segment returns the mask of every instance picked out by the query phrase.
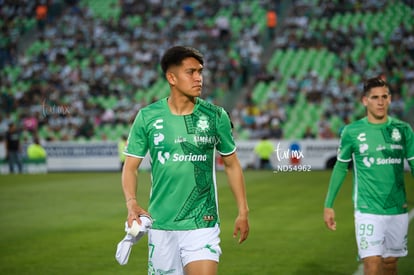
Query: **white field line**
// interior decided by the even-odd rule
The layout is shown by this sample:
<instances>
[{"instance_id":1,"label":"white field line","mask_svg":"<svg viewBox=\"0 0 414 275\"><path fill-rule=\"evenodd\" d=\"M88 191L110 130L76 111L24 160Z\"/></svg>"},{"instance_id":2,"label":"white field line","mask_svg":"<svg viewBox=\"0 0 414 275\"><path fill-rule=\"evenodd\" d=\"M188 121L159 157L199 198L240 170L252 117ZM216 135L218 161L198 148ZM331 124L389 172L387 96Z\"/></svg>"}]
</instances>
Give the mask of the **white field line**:
<instances>
[{"instance_id":1,"label":"white field line","mask_svg":"<svg viewBox=\"0 0 414 275\"><path fill-rule=\"evenodd\" d=\"M355 275L363 275L363 264L361 263L358 267L358 269L352 274ZM409 218L409 222L411 222L414 218L414 209L413 209L409 212L408 216Z\"/></svg>"}]
</instances>

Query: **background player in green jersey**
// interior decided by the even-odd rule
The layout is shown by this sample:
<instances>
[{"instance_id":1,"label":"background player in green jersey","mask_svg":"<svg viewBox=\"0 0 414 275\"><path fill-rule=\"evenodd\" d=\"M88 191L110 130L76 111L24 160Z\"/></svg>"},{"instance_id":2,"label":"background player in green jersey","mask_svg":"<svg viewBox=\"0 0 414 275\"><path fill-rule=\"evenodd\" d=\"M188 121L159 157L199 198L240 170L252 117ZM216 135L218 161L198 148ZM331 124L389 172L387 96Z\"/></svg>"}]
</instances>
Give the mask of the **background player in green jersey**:
<instances>
[{"instance_id":1,"label":"background player in green jersey","mask_svg":"<svg viewBox=\"0 0 414 275\"><path fill-rule=\"evenodd\" d=\"M201 53L190 47L175 46L167 50L161 60L161 66L170 87L170 95L141 109L138 114L130 131L125 151L126 156L122 176L122 184L128 211L128 224L131 225L133 220L140 222L139 215L150 215L154 222L148 234L149 252L149 267L148 274L161 274L212 275L217 274L217 267L221 250L219 244L219 222L215 168L215 157L216 151L222 156L228 181L236 200L238 212L234 228L234 237L239 236L239 244L246 240L249 231L248 210L243 173L236 152L236 147L231 133L232 129L230 120L224 109L200 99L203 81L202 73L204 61ZM136 200L137 182L137 170L148 151L151 158L152 184L148 212Z\"/></svg>"},{"instance_id":2,"label":"background player in green jersey","mask_svg":"<svg viewBox=\"0 0 414 275\"><path fill-rule=\"evenodd\" d=\"M332 207L336 196L344 180L349 163L353 161L353 199L355 211L355 231L359 256L364 262L364 274L397 274L397 264L398 258L407 255L408 212L404 179L404 161L407 160L414 176L414 135L410 126L406 123L388 116L388 108L391 102L391 96L388 85L381 77L368 79L364 84L362 102L366 108L367 113L366 117L346 126L341 135L341 139L336 163L332 173L324 207L324 220L327 227L331 230L336 230L335 213Z\"/></svg>"}]
</instances>

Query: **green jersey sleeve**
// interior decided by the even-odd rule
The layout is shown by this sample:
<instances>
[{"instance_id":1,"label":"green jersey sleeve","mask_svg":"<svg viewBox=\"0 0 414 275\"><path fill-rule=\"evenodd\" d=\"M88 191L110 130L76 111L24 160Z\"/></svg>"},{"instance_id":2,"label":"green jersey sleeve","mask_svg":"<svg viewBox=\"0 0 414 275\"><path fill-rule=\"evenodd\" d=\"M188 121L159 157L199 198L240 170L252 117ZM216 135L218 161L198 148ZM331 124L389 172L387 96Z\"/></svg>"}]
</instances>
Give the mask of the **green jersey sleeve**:
<instances>
[{"instance_id":1,"label":"green jersey sleeve","mask_svg":"<svg viewBox=\"0 0 414 275\"><path fill-rule=\"evenodd\" d=\"M218 135L219 139L216 147L218 152L222 155L229 155L233 153L236 149L236 147L232 133L232 125L229 117L227 113L224 109L221 109L221 114L218 118Z\"/></svg>"},{"instance_id":2,"label":"green jersey sleeve","mask_svg":"<svg viewBox=\"0 0 414 275\"><path fill-rule=\"evenodd\" d=\"M140 158L144 158L148 150L148 135L146 131L144 117L142 112L139 112L135 119L130 131L125 149L124 154L130 156Z\"/></svg>"},{"instance_id":3,"label":"green jersey sleeve","mask_svg":"<svg viewBox=\"0 0 414 275\"><path fill-rule=\"evenodd\" d=\"M323 205L327 208L332 208L336 197L343 183L345 178L348 171L348 163L337 161L335 164L330 180L328 190L328 192L325 199L325 204Z\"/></svg>"},{"instance_id":4,"label":"green jersey sleeve","mask_svg":"<svg viewBox=\"0 0 414 275\"><path fill-rule=\"evenodd\" d=\"M405 140L406 144L405 157L407 160L410 167L411 173L414 177L414 133L412 128L407 123L407 127L405 129L405 134L404 132Z\"/></svg>"},{"instance_id":5,"label":"green jersey sleeve","mask_svg":"<svg viewBox=\"0 0 414 275\"><path fill-rule=\"evenodd\" d=\"M338 192L342 185L348 171L348 163L352 160L353 148L352 144L353 144L351 136L349 134L348 127L345 127L341 134L340 143L337 156L337 161L333 169L332 174L330 178L328 190L325 200L324 206L328 208L332 208L336 197Z\"/></svg>"},{"instance_id":6,"label":"green jersey sleeve","mask_svg":"<svg viewBox=\"0 0 414 275\"><path fill-rule=\"evenodd\" d=\"M353 141L352 137L349 133L349 128L345 127L342 132L341 134L340 143L338 150L337 160L342 162L346 162L348 163L353 160L352 159L353 147Z\"/></svg>"}]
</instances>

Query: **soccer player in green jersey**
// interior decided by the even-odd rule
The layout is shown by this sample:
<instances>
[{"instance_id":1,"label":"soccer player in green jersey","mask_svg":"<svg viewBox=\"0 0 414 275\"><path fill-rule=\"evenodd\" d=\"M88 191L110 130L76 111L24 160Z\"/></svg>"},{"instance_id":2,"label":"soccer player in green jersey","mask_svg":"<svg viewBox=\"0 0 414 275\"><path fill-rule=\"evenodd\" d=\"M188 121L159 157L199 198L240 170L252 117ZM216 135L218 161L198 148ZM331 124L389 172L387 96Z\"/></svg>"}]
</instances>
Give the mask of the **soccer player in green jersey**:
<instances>
[{"instance_id":1,"label":"soccer player in green jersey","mask_svg":"<svg viewBox=\"0 0 414 275\"><path fill-rule=\"evenodd\" d=\"M327 227L331 230L336 230L335 213L333 209L334 200L345 178L349 163L353 161L353 198L355 213L355 231L359 257L364 263L364 274L397 274L397 259L407 255L408 212L404 179L404 163L407 159L413 176L414 174L414 134L410 126L406 123L388 116L388 108L391 102L391 96L388 85L381 77L368 79L364 84L362 102L366 108L367 113L366 117L347 125L342 131L337 159L330 180L324 207L324 220Z\"/></svg>"},{"instance_id":2,"label":"soccer player in green jersey","mask_svg":"<svg viewBox=\"0 0 414 275\"><path fill-rule=\"evenodd\" d=\"M219 257L221 253L217 190L215 171L215 161L216 151L220 154L223 160L226 174L237 204L238 212L234 228L234 237L239 236L239 243L245 241L249 233L248 210L243 172L238 159L229 116L224 109L200 99L203 81L202 72L204 63L202 54L192 47L175 46L167 50L161 60L161 66L170 87L170 95L141 109L135 119L128 138L125 152L126 156L122 176L122 184L128 211L128 223L130 227L134 219L140 223L139 215L150 215L154 222L148 234L149 254L149 267L148 274L166 274L209 275L217 274ZM136 198L138 168L148 151L151 158L152 185L148 210L144 210Z\"/></svg>"}]
</instances>

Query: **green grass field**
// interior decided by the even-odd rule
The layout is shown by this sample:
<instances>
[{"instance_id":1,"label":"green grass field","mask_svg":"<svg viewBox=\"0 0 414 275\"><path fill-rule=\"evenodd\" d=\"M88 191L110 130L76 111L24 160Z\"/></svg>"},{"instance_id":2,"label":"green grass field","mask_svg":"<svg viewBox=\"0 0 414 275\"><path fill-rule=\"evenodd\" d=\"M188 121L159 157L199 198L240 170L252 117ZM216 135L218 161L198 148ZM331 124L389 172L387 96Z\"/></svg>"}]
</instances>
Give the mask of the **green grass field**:
<instances>
[{"instance_id":1,"label":"green grass field","mask_svg":"<svg viewBox=\"0 0 414 275\"><path fill-rule=\"evenodd\" d=\"M0 216L1 220L0 249L0 274L146 274L147 258L146 237L134 246L129 263L125 266L119 266L114 257L117 243L124 237L124 223L126 211L120 183L120 173L52 173L44 175L18 175L0 176ZM223 251L218 273L223 275L334 274L353 274L358 268L353 229L353 212L351 200L351 174L339 193L335 206L337 218L337 232L327 231L323 222L323 204L330 171L317 171L305 173L277 173L258 171L247 171L245 175L250 209L251 232L248 240L240 246L232 237L233 223L237 210L229 188L226 183L223 172L218 172L220 209L222 224L221 244ZM409 256L399 260L400 275L414 274L414 221L409 230ZM150 186L148 173L142 172L140 176L138 199L146 206ZM408 196L410 209L414 208L414 182L410 174L406 174Z\"/></svg>"}]
</instances>

